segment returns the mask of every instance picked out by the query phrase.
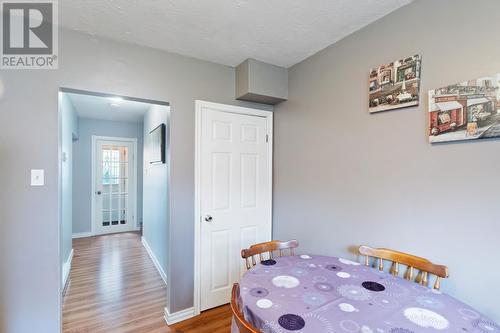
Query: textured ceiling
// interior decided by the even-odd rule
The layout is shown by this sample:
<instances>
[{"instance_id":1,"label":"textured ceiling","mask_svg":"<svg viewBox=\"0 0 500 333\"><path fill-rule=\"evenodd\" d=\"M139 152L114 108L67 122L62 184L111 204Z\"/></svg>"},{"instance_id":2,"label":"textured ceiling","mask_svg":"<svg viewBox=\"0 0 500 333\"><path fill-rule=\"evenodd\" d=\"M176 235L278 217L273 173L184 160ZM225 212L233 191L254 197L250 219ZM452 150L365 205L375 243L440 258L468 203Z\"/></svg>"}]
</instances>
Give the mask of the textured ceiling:
<instances>
[{"instance_id":1,"label":"textured ceiling","mask_svg":"<svg viewBox=\"0 0 500 333\"><path fill-rule=\"evenodd\" d=\"M118 100L111 98L84 94L68 93L67 94L78 116L84 118L103 120L129 122L142 122L144 114L151 106L151 104L127 100Z\"/></svg>"},{"instance_id":2,"label":"textured ceiling","mask_svg":"<svg viewBox=\"0 0 500 333\"><path fill-rule=\"evenodd\" d=\"M311 55L413 0L143 0L139 1L127 0L60 0L60 24L68 28L127 42L160 49L235 67L248 57L281 66L288 67L297 63Z\"/></svg>"}]
</instances>

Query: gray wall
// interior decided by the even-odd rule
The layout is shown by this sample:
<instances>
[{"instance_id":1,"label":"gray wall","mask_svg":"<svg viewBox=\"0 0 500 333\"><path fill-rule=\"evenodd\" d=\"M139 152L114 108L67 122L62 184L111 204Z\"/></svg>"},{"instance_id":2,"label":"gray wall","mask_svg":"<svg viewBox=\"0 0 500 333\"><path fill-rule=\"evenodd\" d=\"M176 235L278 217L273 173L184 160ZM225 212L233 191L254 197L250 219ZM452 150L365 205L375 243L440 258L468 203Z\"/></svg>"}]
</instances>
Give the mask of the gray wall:
<instances>
[{"instance_id":1,"label":"gray wall","mask_svg":"<svg viewBox=\"0 0 500 333\"><path fill-rule=\"evenodd\" d=\"M235 84L233 68L151 49L107 40L64 30L60 30L60 65L58 70L12 70L0 72L0 124L0 183L2 187L0 194L0 220L2 224L2 248L9 249L0 253L2 278L0 287L2 308L0 332L15 333L21 332L56 333L60 331L61 315L61 270L59 250L58 193L58 88L63 87L101 92L170 102L172 111L171 130L171 232L169 278L167 306L172 313L192 306L193 281L194 197L194 130L195 122L194 101L198 99L231 104L249 104L234 101ZM46 170L46 186L37 188L29 187L29 171L32 167Z\"/></svg>"},{"instance_id":2,"label":"gray wall","mask_svg":"<svg viewBox=\"0 0 500 333\"><path fill-rule=\"evenodd\" d=\"M279 105L275 113L275 132L274 237L282 239L299 238L302 251L355 258L349 247L361 244L393 248L427 257L436 262L449 265L451 278L443 283L444 290L500 322L498 294L495 288L500 277L500 267L496 264L500 231L499 178L496 174L500 161L500 144L499 140L453 144L431 145L427 143L427 93L429 89L494 73L500 72L500 46L498 42L500 2L496 0L469 1L465 0L418 0L361 30L293 67L289 71L289 101ZM422 71L421 106L371 115L368 111L368 72L371 67L417 53L423 56Z\"/></svg>"},{"instance_id":3,"label":"gray wall","mask_svg":"<svg viewBox=\"0 0 500 333\"><path fill-rule=\"evenodd\" d=\"M61 208L61 264L67 263L72 247L72 198L73 188L72 184L73 170L73 141L77 139L78 135L78 119L74 108L67 95L61 94L59 102L61 121L61 153L65 155L65 160L61 159ZM62 284L64 284L64 271Z\"/></svg>"},{"instance_id":4,"label":"gray wall","mask_svg":"<svg viewBox=\"0 0 500 333\"><path fill-rule=\"evenodd\" d=\"M143 167L144 171L143 182L144 185L143 190L144 205L143 216L143 236L164 272L168 275L170 234L169 232L170 218L169 212L170 210L168 169L171 163L168 159L170 154L169 143L169 138L170 112L169 107L153 105L146 113L144 117L144 160ZM162 123L166 125L166 144L165 151L167 160L165 164L150 164L151 144L149 140L149 133Z\"/></svg>"},{"instance_id":5,"label":"gray wall","mask_svg":"<svg viewBox=\"0 0 500 333\"><path fill-rule=\"evenodd\" d=\"M91 217L92 183L92 136L102 136L117 137L134 138L138 139L137 148L137 213L136 213L138 225L142 220L142 180L143 140L143 124L139 123L101 120L83 118L79 118L79 139L74 143L73 188L73 233L82 233L91 232L92 228Z\"/></svg>"}]
</instances>

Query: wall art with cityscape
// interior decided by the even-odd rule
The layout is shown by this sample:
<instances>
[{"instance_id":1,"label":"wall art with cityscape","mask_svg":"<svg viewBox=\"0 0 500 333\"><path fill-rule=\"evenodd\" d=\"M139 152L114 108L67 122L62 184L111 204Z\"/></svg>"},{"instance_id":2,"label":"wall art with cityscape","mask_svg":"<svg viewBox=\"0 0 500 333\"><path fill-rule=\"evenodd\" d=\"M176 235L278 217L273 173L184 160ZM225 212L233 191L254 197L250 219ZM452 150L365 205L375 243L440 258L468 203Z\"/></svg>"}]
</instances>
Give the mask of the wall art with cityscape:
<instances>
[{"instance_id":1,"label":"wall art with cityscape","mask_svg":"<svg viewBox=\"0 0 500 333\"><path fill-rule=\"evenodd\" d=\"M417 106L419 103L420 77L421 69L421 55L415 55L413 56L397 60L385 65L382 65L375 69L370 69L369 84L369 112L372 113L396 109L413 106Z\"/></svg>"},{"instance_id":2,"label":"wall art with cityscape","mask_svg":"<svg viewBox=\"0 0 500 333\"><path fill-rule=\"evenodd\" d=\"M500 137L500 116L498 112L500 105L500 73L496 75L463 82L432 90L429 91L429 126L428 130L429 136L429 141L433 143L466 140L473 140Z\"/></svg>"}]
</instances>

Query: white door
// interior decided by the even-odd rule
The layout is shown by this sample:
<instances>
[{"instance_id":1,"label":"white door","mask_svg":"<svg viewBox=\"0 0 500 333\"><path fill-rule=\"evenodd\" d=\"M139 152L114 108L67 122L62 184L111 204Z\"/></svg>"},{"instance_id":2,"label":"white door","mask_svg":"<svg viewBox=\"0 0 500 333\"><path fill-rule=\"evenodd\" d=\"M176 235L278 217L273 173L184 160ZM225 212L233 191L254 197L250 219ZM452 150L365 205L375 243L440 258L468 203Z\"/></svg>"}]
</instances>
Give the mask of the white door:
<instances>
[{"instance_id":1,"label":"white door","mask_svg":"<svg viewBox=\"0 0 500 333\"><path fill-rule=\"evenodd\" d=\"M136 148L136 142L134 141L100 139L96 139L94 146L95 151L94 160L94 203L93 207L94 221L94 234L101 234L121 232L129 231L135 229L136 189L136 169L134 155Z\"/></svg>"},{"instance_id":2,"label":"white door","mask_svg":"<svg viewBox=\"0 0 500 333\"><path fill-rule=\"evenodd\" d=\"M203 107L201 111L200 178L200 224L200 271L200 311L229 303L232 284L238 281L245 270L240 254L241 249L255 243L269 241L271 236L271 165L270 161L271 143L267 141L268 135L267 120L265 117L220 111L215 107Z\"/></svg>"}]
</instances>

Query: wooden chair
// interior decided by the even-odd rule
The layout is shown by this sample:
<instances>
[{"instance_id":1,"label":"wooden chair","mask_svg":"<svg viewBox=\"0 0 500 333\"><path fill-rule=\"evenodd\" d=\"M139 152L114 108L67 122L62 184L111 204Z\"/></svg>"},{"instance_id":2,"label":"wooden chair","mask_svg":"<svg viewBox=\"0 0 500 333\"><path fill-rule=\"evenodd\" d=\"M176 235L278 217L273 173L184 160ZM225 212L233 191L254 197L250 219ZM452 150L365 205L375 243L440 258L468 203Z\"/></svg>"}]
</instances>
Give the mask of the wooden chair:
<instances>
[{"instance_id":1,"label":"wooden chair","mask_svg":"<svg viewBox=\"0 0 500 333\"><path fill-rule=\"evenodd\" d=\"M252 245L249 249L245 249L241 251L241 256L245 261L247 269L249 269L257 264L255 256L258 256L259 260L262 261L266 260L264 254L268 252L268 259L273 259L274 255L273 251L274 252L279 251L279 256L281 257L285 255L287 250L289 251L290 255L294 256L294 249L298 247L299 244L297 240L291 240L286 242L282 242L278 240L273 240L273 241Z\"/></svg>"},{"instance_id":2,"label":"wooden chair","mask_svg":"<svg viewBox=\"0 0 500 333\"><path fill-rule=\"evenodd\" d=\"M429 280L429 274L432 274L436 276L435 282L433 286L434 289L439 290L441 278L449 278L448 268L446 266L434 264L429 260L409 254L383 248L371 248L367 246L360 246L359 249L360 254L365 256L365 265L369 266L369 258L371 257L378 261L378 269L383 272L384 268L384 259L392 262L389 272L395 276L399 276L399 265L401 264L407 267L403 277L409 281L413 280L414 270L415 268L419 271L414 281L427 287Z\"/></svg>"},{"instance_id":3,"label":"wooden chair","mask_svg":"<svg viewBox=\"0 0 500 333\"><path fill-rule=\"evenodd\" d=\"M233 285L232 291L231 302L230 304L233 315L233 317L238 328L240 333L260 333L260 331L251 324L244 319L243 313L239 306L240 292L240 288L238 282Z\"/></svg>"}]
</instances>

